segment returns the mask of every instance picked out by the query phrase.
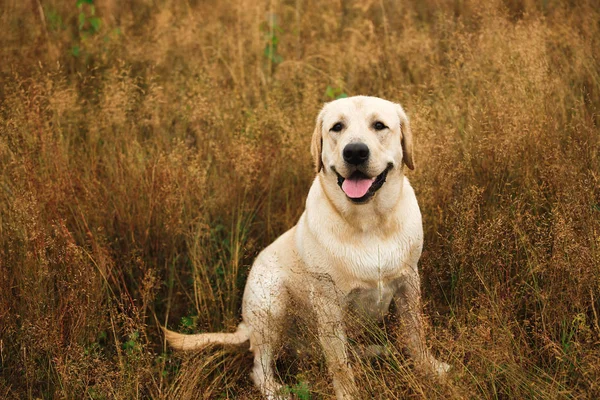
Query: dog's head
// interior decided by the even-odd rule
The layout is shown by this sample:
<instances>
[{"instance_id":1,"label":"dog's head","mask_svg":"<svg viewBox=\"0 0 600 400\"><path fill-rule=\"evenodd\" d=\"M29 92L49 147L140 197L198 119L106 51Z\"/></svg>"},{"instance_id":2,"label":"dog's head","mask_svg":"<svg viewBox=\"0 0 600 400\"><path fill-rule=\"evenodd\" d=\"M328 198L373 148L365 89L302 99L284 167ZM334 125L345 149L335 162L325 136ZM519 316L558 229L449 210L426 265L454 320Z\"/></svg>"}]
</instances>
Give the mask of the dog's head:
<instances>
[{"instance_id":1,"label":"dog's head","mask_svg":"<svg viewBox=\"0 0 600 400\"><path fill-rule=\"evenodd\" d=\"M375 97L358 96L336 100L326 104L318 116L311 147L317 171L328 193L338 199L344 197L353 204L365 204L377 195L386 191L386 183L393 179L398 182L402 175L402 163L414 170L412 136L407 116L400 105Z\"/></svg>"}]
</instances>

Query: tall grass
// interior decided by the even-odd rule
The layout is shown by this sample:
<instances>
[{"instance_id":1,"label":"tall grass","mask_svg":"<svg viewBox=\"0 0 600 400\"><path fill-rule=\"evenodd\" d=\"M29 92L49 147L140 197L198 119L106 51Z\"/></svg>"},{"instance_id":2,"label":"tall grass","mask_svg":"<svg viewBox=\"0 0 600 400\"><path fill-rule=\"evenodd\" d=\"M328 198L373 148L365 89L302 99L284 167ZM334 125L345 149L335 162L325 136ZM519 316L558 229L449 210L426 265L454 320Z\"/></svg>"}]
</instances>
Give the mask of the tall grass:
<instances>
[{"instance_id":1,"label":"tall grass","mask_svg":"<svg viewBox=\"0 0 600 400\"><path fill-rule=\"evenodd\" d=\"M455 366L448 382L435 384L415 374L395 339L393 325L369 329L393 349L390 356L372 361L352 361L366 398L589 399L600 397L600 24L600 8L595 1L346 1L97 1L93 10L88 2L45 0L26 2L6 0L0 12L0 364L0 398L158 398L257 398L249 378L250 354L230 349L216 349L193 355L173 354L166 348L159 327L162 323L183 331L230 330L239 322L240 300L247 271L257 253L298 220L313 174L308 145L316 113L332 93L369 94L400 102L410 114L415 133L417 170L409 175L421 204L426 235L421 266L430 340L435 353ZM333 392L317 347L309 339L301 352L285 349L277 371L297 397L331 398Z\"/></svg>"}]
</instances>

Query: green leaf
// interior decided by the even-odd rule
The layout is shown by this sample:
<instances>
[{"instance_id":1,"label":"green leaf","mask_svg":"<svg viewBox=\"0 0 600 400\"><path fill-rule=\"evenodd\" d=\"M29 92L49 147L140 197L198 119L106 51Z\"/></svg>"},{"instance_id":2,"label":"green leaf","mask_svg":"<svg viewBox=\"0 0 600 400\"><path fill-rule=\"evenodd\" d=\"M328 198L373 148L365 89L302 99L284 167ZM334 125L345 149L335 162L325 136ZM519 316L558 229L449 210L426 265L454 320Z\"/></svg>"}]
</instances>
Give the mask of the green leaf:
<instances>
[{"instance_id":1,"label":"green leaf","mask_svg":"<svg viewBox=\"0 0 600 400\"><path fill-rule=\"evenodd\" d=\"M181 324L185 327L189 328L193 326L193 319L190 317L185 316L181 318Z\"/></svg>"},{"instance_id":2,"label":"green leaf","mask_svg":"<svg viewBox=\"0 0 600 400\"><path fill-rule=\"evenodd\" d=\"M82 12L80 12L78 16L79 26L80 31L83 27L84 27L86 18L85 19L85 14Z\"/></svg>"},{"instance_id":3,"label":"green leaf","mask_svg":"<svg viewBox=\"0 0 600 400\"><path fill-rule=\"evenodd\" d=\"M127 341L128 342L123 343L122 348L125 350L130 350L134 349L136 345L135 341L131 340Z\"/></svg>"},{"instance_id":4,"label":"green leaf","mask_svg":"<svg viewBox=\"0 0 600 400\"><path fill-rule=\"evenodd\" d=\"M327 86L325 94L328 97L332 99L335 97L334 89L330 86Z\"/></svg>"},{"instance_id":5,"label":"green leaf","mask_svg":"<svg viewBox=\"0 0 600 400\"><path fill-rule=\"evenodd\" d=\"M344 92L340 93L340 94L336 96L336 99L346 98L349 96Z\"/></svg>"},{"instance_id":6,"label":"green leaf","mask_svg":"<svg viewBox=\"0 0 600 400\"><path fill-rule=\"evenodd\" d=\"M270 45L266 45L264 51L264 56L269 59L273 58L272 57L273 52L272 51L272 47Z\"/></svg>"},{"instance_id":7,"label":"green leaf","mask_svg":"<svg viewBox=\"0 0 600 400\"><path fill-rule=\"evenodd\" d=\"M292 394L296 397L301 400L310 400L311 396L308 384L302 381L292 386L285 386L284 391L287 395Z\"/></svg>"},{"instance_id":8,"label":"green leaf","mask_svg":"<svg viewBox=\"0 0 600 400\"><path fill-rule=\"evenodd\" d=\"M125 350L132 350L136 348L137 347L137 343L136 342L139 338L139 332L136 331L129 335L130 340L127 341L122 344L122 348Z\"/></svg>"},{"instance_id":9,"label":"green leaf","mask_svg":"<svg viewBox=\"0 0 600 400\"><path fill-rule=\"evenodd\" d=\"M100 30L101 23L101 19L98 17L92 17L88 19L88 20L95 34L96 33Z\"/></svg>"},{"instance_id":10,"label":"green leaf","mask_svg":"<svg viewBox=\"0 0 600 400\"><path fill-rule=\"evenodd\" d=\"M78 6L76 7L80 7L84 4L94 5L93 4L93 0L77 0L76 5Z\"/></svg>"},{"instance_id":11,"label":"green leaf","mask_svg":"<svg viewBox=\"0 0 600 400\"><path fill-rule=\"evenodd\" d=\"M80 49L79 46L75 45L71 48L71 54L76 57L79 57L80 53Z\"/></svg>"}]
</instances>

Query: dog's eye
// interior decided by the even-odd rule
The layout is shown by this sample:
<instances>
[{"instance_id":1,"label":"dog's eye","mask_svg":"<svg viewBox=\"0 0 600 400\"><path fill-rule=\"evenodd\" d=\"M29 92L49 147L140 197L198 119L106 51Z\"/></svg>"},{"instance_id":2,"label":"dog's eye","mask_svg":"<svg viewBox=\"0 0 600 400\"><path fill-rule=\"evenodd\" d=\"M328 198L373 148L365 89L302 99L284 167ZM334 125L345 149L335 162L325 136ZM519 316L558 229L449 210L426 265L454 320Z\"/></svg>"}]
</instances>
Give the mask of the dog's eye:
<instances>
[{"instance_id":1,"label":"dog's eye","mask_svg":"<svg viewBox=\"0 0 600 400\"><path fill-rule=\"evenodd\" d=\"M333 126L330 130L336 132L340 132L344 127L345 126L341 123L339 122L334 125Z\"/></svg>"},{"instance_id":2,"label":"dog's eye","mask_svg":"<svg viewBox=\"0 0 600 400\"><path fill-rule=\"evenodd\" d=\"M382 130L387 128L387 126L381 122L380 121L376 121L373 125L373 128L378 131Z\"/></svg>"}]
</instances>

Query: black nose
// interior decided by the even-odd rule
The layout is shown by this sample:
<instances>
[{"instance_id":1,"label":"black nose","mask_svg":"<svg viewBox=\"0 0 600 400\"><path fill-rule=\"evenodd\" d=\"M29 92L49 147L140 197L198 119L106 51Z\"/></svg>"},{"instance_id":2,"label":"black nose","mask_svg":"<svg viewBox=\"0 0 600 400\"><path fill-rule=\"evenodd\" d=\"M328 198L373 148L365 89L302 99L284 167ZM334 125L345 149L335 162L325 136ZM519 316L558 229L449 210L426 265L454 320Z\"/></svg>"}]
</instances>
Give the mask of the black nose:
<instances>
[{"instance_id":1,"label":"black nose","mask_svg":"<svg viewBox=\"0 0 600 400\"><path fill-rule=\"evenodd\" d=\"M363 143L351 143L346 145L343 151L343 157L346 162L353 165L358 165L365 162L369 157L369 149L367 145Z\"/></svg>"}]
</instances>

